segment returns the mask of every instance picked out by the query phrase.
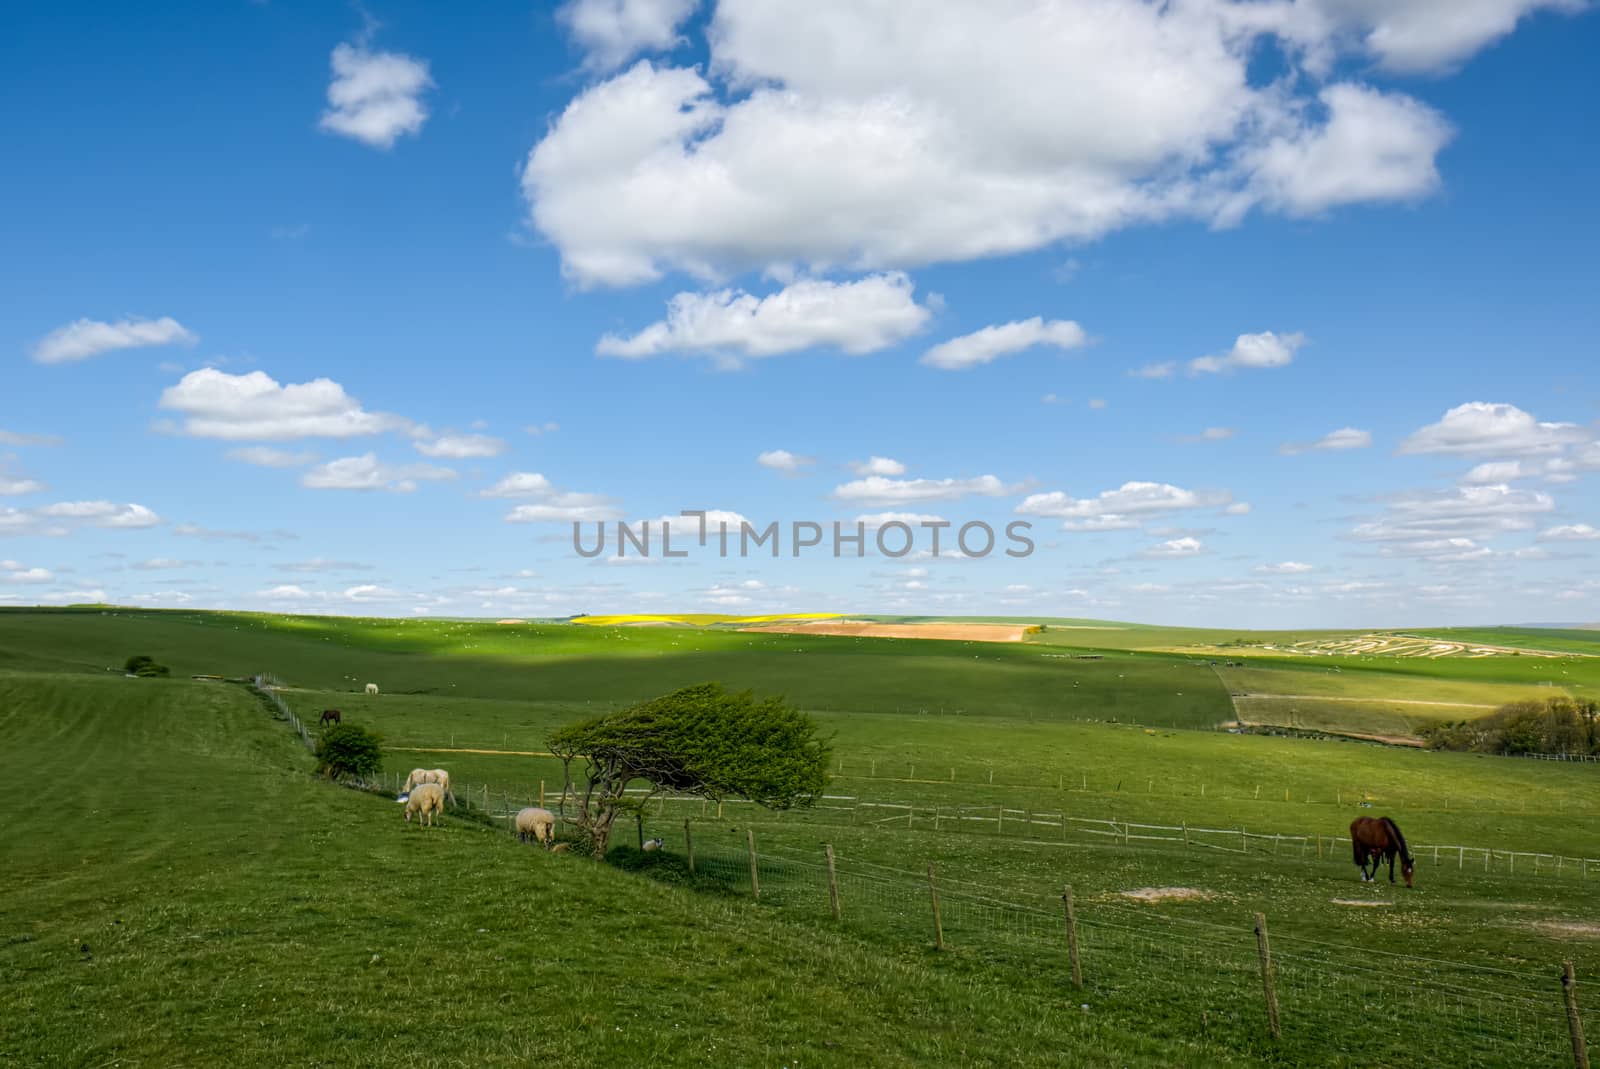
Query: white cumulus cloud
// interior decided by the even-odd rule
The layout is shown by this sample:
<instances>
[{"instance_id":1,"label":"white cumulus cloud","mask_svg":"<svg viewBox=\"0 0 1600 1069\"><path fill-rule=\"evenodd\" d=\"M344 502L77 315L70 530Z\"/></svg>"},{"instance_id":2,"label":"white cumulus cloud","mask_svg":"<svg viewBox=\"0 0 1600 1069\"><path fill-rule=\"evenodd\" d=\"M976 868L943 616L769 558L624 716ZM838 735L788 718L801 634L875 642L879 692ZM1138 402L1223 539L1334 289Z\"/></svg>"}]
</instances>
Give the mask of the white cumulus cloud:
<instances>
[{"instance_id":1,"label":"white cumulus cloud","mask_svg":"<svg viewBox=\"0 0 1600 1069\"><path fill-rule=\"evenodd\" d=\"M110 323L87 319L80 319L52 331L33 348L31 355L34 361L44 364L54 364L76 362L116 350L176 344L193 345L199 338L170 316L157 319L125 319Z\"/></svg>"},{"instance_id":2,"label":"white cumulus cloud","mask_svg":"<svg viewBox=\"0 0 1600 1069\"><path fill-rule=\"evenodd\" d=\"M521 178L532 224L559 250L565 274L584 285L633 285L675 269L706 278L752 269L875 270L1005 255L1094 238L1127 226L1179 218L1229 223L1255 208L1303 216L1346 204L1415 199L1439 184L1434 158L1449 135L1448 123L1412 97L1329 77L1328 55L1367 54L1399 25L1373 0L1275 0L1266 3L1033 0L909 4L855 0L812 0L801 19L786 6L757 0L720 0L705 35L710 59L700 68L640 62L576 95L529 154ZM644 33L622 31L620 18L599 19L594 37L607 61L671 44L682 24L671 9ZM1268 82L1253 77L1252 60L1274 44L1288 71ZM616 0L591 10L614 14L645 9ZM1467 51L1490 38L1464 35Z\"/></svg>"},{"instance_id":3,"label":"white cumulus cloud","mask_svg":"<svg viewBox=\"0 0 1600 1069\"><path fill-rule=\"evenodd\" d=\"M343 43L334 48L331 58L333 77L327 91L328 105L318 125L325 131L354 139L376 148L389 149L400 136L418 133L429 115L421 97L433 84L426 61L399 53L369 50L364 44Z\"/></svg>"},{"instance_id":4,"label":"white cumulus cloud","mask_svg":"<svg viewBox=\"0 0 1600 1069\"><path fill-rule=\"evenodd\" d=\"M1585 541L1600 540L1600 530L1589 524L1580 523L1576 524L1554 526L1545 530L1538 536L1540 541Z\"/></svg>"},{"instance_id":5,"label":"white cumulus cloud","mask_svg":"<svg viewBox=\"0 0 1600 1069\"><path fill-rule=\"evenodd\" d=\"M1286 455L1295 455L1311 451L1343 451L1368 448L1372 445L1373 439L1371 432L1351 427L1345 427L1333 431L1315 441L1308 442L1286 443L1280 446L1280 452Z\"/></svg>"},{"instance_id":6,"label":"white cumulus cloud","mask_svg":"<svg viewBox=\"0 0 1600 1069\"><path fill-rule=\"evenodd\" d=\"M671 50L679 42L678 27L699 7L699 0L570 0L557 11L557 17L586 53L585 66L593 70L612 70L640 53Z\"/></svg>"},{"instance_id":7,"label":"white cumulus cloud","mask_svg":"<svg viewBox=\"0 0 1600 1069\"><path fill-rule=\"evenodd\" d=\"M506 444L503 440L480 434L446 434L415 442L413 447L420 453L431 458L456 459L487 458L497 456L505 450Z\"/></svg>"},{"instance_id":8,"label":"white cumulus cloud","mask_svg":"<svg viewBox=\"0 0 1600 1069\"><path fill-rule=\"evenodd\" d=\"M313 489L352 490L382 490L405 493L414 491L420 481L440 481L455 479L458 473L448 468L425 464L390 465L379 461L373 452L361 455L336 459L308 470L301 478L301 485Z\"/></svg>"},{"instance_id":9,"label":"white cumulus cloud","mask_svg":"<svg viewBox=\"0 0 1600 1069\"><path fill-rule=\"evenodd\" d=\"M1552 454L1585 442L1589 435L1574 423L1542 422L1526 411L1507 403L1470 402L1452 408L1437 422L1419 429L1403 441L1399 452L1410 454L1498 454L1505 456Z\"/></svg>"},{"instance_id":10,"label":"white cumulus cloud","mask_svg":"<svg viewBox=\"0 0 1600 1069\"><path fill-rule=\"evenodd\" d=\"M992 474L973 478L917 479L896 479L879 476L869 476L840 485L834 489L831 496L840 501L864 505L893 505L929 501L953 501L969 496L999 497L1018 492L1018 487L1006 484Z\"/></svg>"},{"instance_id":11,"label":"white cumulus cloud","mask_svg":"<svg viewBox=\"0 0 1600 1069\"><path fill-rule=\"evenodd\" d=\"M989 326L968 334L948 340L929 349L919 361L926 365L947 370L965 369L989 363L1000 357L1032 348L1047 345L1063 350L1078 348L1087 343L1089 337L1076 322L1061 320L1045 320L1037 316L1029 319Z\"/></svg>"},{"instance_id":12,"label":"white cumulus cloud","mask_svg":"<svg viewBox=\"0 0 1600 1069\"><path fill-rule=\"evenodd\" d=\"M393 415L368 412L336 382L322 377L306 383L282 385L260 370L236 376L210 367L189 373L162 393L159 403L163 409L180 413L184 420L178 429L189 436L233 440L277 440L310 437L348 438L411 428L409 421Z\"/></svg>"},{"instance_id":13,"label":"white cumulus cloud","mask_svg":"<svg viewBox=\"0 0 1600 1069\"><path fill-rule=\"evenodd\" d=\"M1189 366L1191 374L1227 372L1240 369L1266 369L1286 366L1292 362L1295 353L1307 340L1300 332L1284 334L1267 331L1258 333L1239 335L1228 353L1218 356L1204 356L1190 361Z\"/></svg>"},{"instance_id":14,"label":"white cumulus cloud","mask_svg":"<svg viewBox=\"0 0 1600 1069\"><path fill-rule=\"evenodd\" d=\"M804 278L762 298L734 289L705 293L680 293L669 301L667 317L630 336L607 334L597 343L596 352L603 356L637 359L675 352L709 354L728 363L826 347L857 355L878 351L921 331L932 313L915 300L913 283L902 273L870 275L850 283Z\"/></svg>"},{"instance_id":15,"label":"white cumulus cloud","mask_svg":"<svg viewBox=\"0 0 1600 1069\"><path fill-rule=\"evenodd\" d=\"M757 456L757 462L761 467L791 475L802 474L815 463L815 458L795 454L787 450L780 449L763 452Z\"/></svg>"}]
</instances>

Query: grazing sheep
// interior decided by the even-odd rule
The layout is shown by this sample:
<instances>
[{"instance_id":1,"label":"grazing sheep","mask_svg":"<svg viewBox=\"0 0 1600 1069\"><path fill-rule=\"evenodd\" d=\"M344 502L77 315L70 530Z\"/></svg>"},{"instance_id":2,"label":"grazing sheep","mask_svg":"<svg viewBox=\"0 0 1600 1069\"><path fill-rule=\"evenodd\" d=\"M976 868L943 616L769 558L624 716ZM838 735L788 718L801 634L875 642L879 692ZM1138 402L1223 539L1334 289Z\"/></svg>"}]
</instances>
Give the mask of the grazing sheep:
<instances>
[{"instance_id":1,"label":"grazing sheep","mask_svg":"<svg viewBox=\"0 0 1600 1069\"><path fill-rule=\"evenodd\" d=\"M649 852L659 851L663 848L664 842L662 838L659 837L644 841L643 848L644 851Z\"/></svg>"},{"instance_id":2,"label":"grazing sheep","mask_svg":"<svg viewBox=\"0 0 1600 1069\"><path fill-rule=\"evenodd\" d=\"M515 817L515 827L519 840L525 843L531 838L549 850L553 842L555 817L548 809L536 807L528 807L520 810Z\"/></svg>"},{"instance_id":3,"label":"grazing sheep","mask_svg":"<svg viewBox=\"0 0 1600 1069\"><path fill-rule=\"evenodd\" d=\"M444 791L438 784L426 783L418 786L410 792L405 808L405 819L409 823L414 812L418 814L419 827L424 824L431 826L435 823L435 815L442 813L444 802Z\"/></svg>"},{"instance_id":4,"label":"grazing sheep","mask_svg":"<svg viewBox=\"0 0 1600 1069\"><path fill-rule=\"evenodd\" d=\"M365 693L370 696L375 696L379 694L379 689L376 683L368 683L365 687Z\"/></svg>"},{"instance_id":5,"label":"grazing sheep","mask_svg":"<svg viewBox=\"0 0 1600 1069\"><path fill-rule=\"evenodd\" d=\"M410 772L401 793L408 793L413 786L420 784L436 784L440 786L444 794L453 805L457 801L452 791L449 772L442 769L428 769L416 768Z\"/></svg>"}]
</instances>

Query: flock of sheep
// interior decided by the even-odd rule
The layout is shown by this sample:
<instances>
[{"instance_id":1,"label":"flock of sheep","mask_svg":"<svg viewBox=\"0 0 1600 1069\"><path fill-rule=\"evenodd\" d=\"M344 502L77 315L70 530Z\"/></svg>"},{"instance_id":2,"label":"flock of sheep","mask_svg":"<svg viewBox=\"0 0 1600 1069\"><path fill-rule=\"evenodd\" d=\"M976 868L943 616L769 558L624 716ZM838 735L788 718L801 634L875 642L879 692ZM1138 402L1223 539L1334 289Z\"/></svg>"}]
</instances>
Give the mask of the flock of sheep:
<instances>
[{"instance_id":1,"label":"flock of sheep","mask_svg":"<svg viewBox=\"0 0 1600 1069\"><path fill-rule=\"evenodd\" d=\"M405 804L404 816L408 823L416 816L420 825L433 826L436 815L442 813L446 799L455 802L448 771L441 769L417 769L410 772L402 789L401 798ZM521 842L533 841L554 852L565 852L566 845L554 843L556 818L552 811L539 807L527 807L519 811L514 818L515 830Z\"/></svg>"}]
</instances>

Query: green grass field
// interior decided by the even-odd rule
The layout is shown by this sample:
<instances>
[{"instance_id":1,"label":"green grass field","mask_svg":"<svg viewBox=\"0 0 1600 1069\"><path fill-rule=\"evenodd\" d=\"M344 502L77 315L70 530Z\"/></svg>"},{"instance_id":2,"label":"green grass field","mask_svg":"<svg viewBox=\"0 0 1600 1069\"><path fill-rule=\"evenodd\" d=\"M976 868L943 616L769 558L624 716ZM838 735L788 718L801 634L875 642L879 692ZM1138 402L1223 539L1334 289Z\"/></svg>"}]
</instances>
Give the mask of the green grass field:
<instances>
[{"instance_id":1,"label":"green grass field","mask_svg":"<svg viewBox=\"0 0 1600 1069\"><path fill-rule=\"evenodd\" d=\"M1213 669L1208 659L1103 647L808 638L680 628L647 629L89 611L0 614L0 746L48 788L3 840L15 891L0 902L0 976L19 1027L0 1028L0 1059L24 1064L409 1063L745 1065L1372 1065L1570 1065L1555 970L1571 959L1586 982L1600 972L1600 867L1566 859L1600 858L1600 767L1426 752L1364 743L1202 731L1231 717L1231 688L1354 699L1356 707L1428 692L1447 702L1535 687L1542 677L1521 658L1384 663L1278 658ZM507 809L560 786L560 764L538 754L551 727L706 677L792 695L835 737L835 776L821 808L780 815L737 804L653 803L643 829L668 840L662 855L618 850L620 870L522 848L494 825ZM333 705L385 735L388 773L443 765L489 824L455 815L427 834L405 825L392 801L315 782L296 738L239 684L124 679L113 665L147 652L180 674L272 671L302 715ZM1400 821L1420 858L1416 890L1358 883L1346 848L1260 835L1340 836L1354 815L1383 812ZM1286 1025L1281 1045L1266 1037L1250 916L1260 910L1270 921ZM1067 984L1059 895L1073 884L1084 944L1085 989ZM1196 844L1095 835L1098 819L1196 829ZM938 865L949 949L932 951L927 863ZM832 923L821 866L824 841L836 849L846 919ZM744 836L760 841L762 902L750 903ZM1141 888L1182 888L1196 897L1140 904L1125 894ZM1486 863L1429 851L1434 845L1496 848ZM692 820L700 869L685 872L684 819ZM1241 853L1225 833L1240 827L1255 835Z\"/></svg>"}]
</instances>

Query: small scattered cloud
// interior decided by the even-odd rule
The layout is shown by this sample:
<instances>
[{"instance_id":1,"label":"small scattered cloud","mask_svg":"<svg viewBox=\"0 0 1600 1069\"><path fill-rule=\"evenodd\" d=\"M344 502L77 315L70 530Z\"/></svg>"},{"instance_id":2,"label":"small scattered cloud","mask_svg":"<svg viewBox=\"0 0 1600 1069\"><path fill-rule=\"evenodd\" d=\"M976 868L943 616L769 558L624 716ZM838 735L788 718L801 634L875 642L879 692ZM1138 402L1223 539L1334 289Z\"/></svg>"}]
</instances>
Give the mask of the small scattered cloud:
<instances>
[{"instance_id":1,"label":"small scattered cloud","mask_svg":"<svg viewBox=\"0 0 1600 1069\"><path fill-rule=\"evenodd\" d=\"M1095 398L1088 401L1088 407L1092 410L1103 410L1108 407L1108 403L1105 399Z\"/></svg>"},{"instance_id":2,"label":"small scattered cloud","mask_svg":"<svg viewBox=\"0 0 1600 1069\"><path fill-rule=\"evenodd\" d=\"M892 505L928 501L950 501L969 496L1001 497L1019 492L1020 487L1003 483L997 476L987 474L973 478L917 479L896 479L879 476L869 476L840 485L833 490L832 497L839 501L864 505Z\"/></svg>"},{"instance_id":3,"label":"small scattered cloud","mask_svg":"<svg viewBox=\"0 0 1600 1069\"><path fill-rule=\"evenodd\" d=\"M333 50L331 58L332 78L327 91L328 105L319 122L320 129L387 151L399 137L418 134L429 115L421 96L434 85L426 61L399 53L369 50L364 43L342 43Z\"/></svg>"},{"instance_id":4,"label":"small scattered cloud","mask_svg":"<svg viewBox=\"0 0 1600 1069\"><path fill-rule=\"evenodd\" d=\"M1553 526L1540 533L1538 537L1540 541L1589 541L1600 540L1600 530L1587 523Z\"/></svg>"},{"instance_id":5,"label":"small scattered cloud","mask_svg":"<svg viewBox=\"0 0 1600 1069\"><path fill-rule=\"evenodd\" d=\"M11 431L0 427L0 445L23 447L39 446L44 447L56 447L61 445L63 440L58 436L26 433Z\"/></svg>"},{"instance_id":6,"label":"small scattered cloud","mask_svg":"<svg viewBox=\"0 0 1600 1069\"><path fill-rule=\"evenodd\" d=\"M1272 575L1298 575L1308 573L1315 570L1313 565L1297 561L1286 561L1282 562L1258 565L1254 570L1257 574Z\"/></svg>"},{"instance_id":7,"label":"small scattered cloud","mask_svg":"<svg viewBox=\"0 0 1600 1069\"><path fill-rule=\"evenodd\" d=\"M420 440L414 443L414 448L423 455L438 459L465 459L494 457L500 455L507 447L503 440L480 434L445 434L426 440Z\"/></svg>"},{"instance_id":8,"label":"small scattered cloud","mask_svg":"<svg viewBox=\"0 0 1600 1069\"><path fill-rule=\"evenodd\" d=\"M604 335L596 346L597 355L640 360L668 353L706 354L729 367L744 361L821 348L833 348L854 356L882 350L921 331L933 313L915 300L913 282L904 273L892 272L868 276L848 283L805 278L764 297L727 289L709 293L681 293L669 300L667 317L630 336Z\"/></svg>"},{"instance_id":9,"label":"small scattered cloud","mask_svg":"<svg viewBox=\"0 0 1600 1069\"><path fill-rule=\"evenodd\" d=\"M1303 346L1307 340L1304 334L1298 332L1283 334L1268 331L1259 333L1239 335L1231 349L1221 356L1205 356L1189 361L1190 374L1223 373L1243 369L1266 369L1284 367L1291 363L1297 350Z\"/></svg>"},{"instance_id":10,"label":"small scattered cloud","mask_svg":"<svg viewBox=\"0 0 1600 1069\"><path fill-rule=\"evenodd\" d=\"M110 323L82 318L52 331L33 348L31 356L36 363L53 364L77 362L117 350L177 344L194 345L199 337L170 317L155 319L125 319Z\"/></svg>"},{"instance_id":11,"label":"small scattered cloud","mask_svg":"<svg viewBox=\"0 0 1600 1069\"><path fill-rule=\"evenodd\" d=\"M884 476L893 477L903 475L907 470L906 465L895 459L873 455L867 461L852 461L847 463L846 467L855 474L862 476Z\"/></svg>"},{"instance_id":12,"label":"small scattered cloud","mask_svg":"<svg viewBox=\"0 0 1600 1069\"><path fill-rule=\"evenodd\" d=\"M1218 427L1209 427L1194 435L1181 436L1178 440L1185 444L1195 444L1219 442L1228 440L1236 436L1236 430L1232 428Z\"/></svg>"},{"instance_id":13,"label":"small scattered cloud","mask_svg":"<svg viewBox=\"0 0 1600 1069\"><path fill-rule=\"evenodd\" d=\"M762 467L789 475L803 474L815 464L815 458L798 455L782 449L763 452L757 456L757 463Z\"/></svg>"},{"instance_id":14,"label":"small scattered cloud","mask_svg":"<svg viewBox=\"0 0 1600 1069\"><path fill-rule=\"evenodd\" d=\"M1186 536L1161 542L1142 551L1141 556L1154 559L1171 559L1192 557L1203 554L1205 550L1203 543L1194 537Z\"/></svg>"},{"instance_id":15,"label":"small scattered cloud","mask_svg":"<svg viewBox=\"0 0 1600 1069\"><path fill-rule=\"evenodd\" d=\"M1372 445L1373 437L1369 431L1349 427L1345 427L1331 432L1316 441L1295 443L1284 443L1279 450L1283 455L1297 455L1313 451L1344 451L1367 448Z\"/></svg>"},{"instance_id":16,"label":"small scattered cloud","mask_svg":"<svg viewBox=\"0 0 1600 1069\"><path fill-rule=\"evenodd\" d=\"M1080 525L1067 529L1084 531L1120 529L1139 526L1143 518L1192 509L1227 506L1233 503L1231 494L1226 491L1195 491L1164 483L1129 481L1116 489L1104 491L1094 498L1078 499L1060 491L1031 494L1015 510L1021 514L1060 518L1071 521L1080 521Z\"/></svg>"},{"instance_id":17,"label":"small scattered cloud","mask_svg":"<svg viewBox=\"0 0 1600 1069\"><path fill-rule=\"evenodd\" d=\"M1172 377L1176 370L1177 365L1175 361L1167 361L1145 364L1128 372L1131 377L1153 380L1166 379Z\"/></svg>"},{"instance_id":18,"label":"small scattered cloud","mask_svg":"<svg viewBox=\"0 0 1600 1069\"><path fill-rule=\"evenodd\" d=\"M310 489L331 490L385 491L403 493L413 492L421 481L442 481L458 478L453 469L427 464L392 465L378 461L374 452L361 455L337 459L308 470L301 478L301 485Z\"/></svg>"},{"instance_id":19,"label":"small scattered cloud","mask_svg":"<svg viewBox=\"0 0 1600 1069\"><path fill-rule=\"evenodd\" d=\"M255 466L281 469L299 467L314 463L318 455L312 452L294 452L263 446L253 446L229 450L226 455L230 459Z\"/></svg>"},{"instance_id":20,"label":"small scattered cloud","mask_svg":"<svg viewBox=\"0 0 1600 1069\"><path fill-rule=\"evenodd\" d=\"M558 432L561 426L555 422L547 422L542 424L532 424L526 425L523 429L525 433L535 437Z\"/></svg>"},{"instance_id":21,"label":"small scattered cloud","mask_svg":"<svg viewBox=\"0 0 1600 1069\"><path fill-rule=\"evenodd\" d=\"M1067 351L1084 346L1088 341L1088 336L1076 322L1063 320L1045 320L1037 315L1029 319L988 326L974 332L948 340L929 349L920 359L921 364L946 370L962 370L990 363L998 358L1042 346L1048 346Z\"/></svg>"}]
</instances>

